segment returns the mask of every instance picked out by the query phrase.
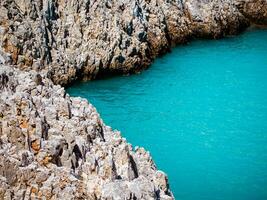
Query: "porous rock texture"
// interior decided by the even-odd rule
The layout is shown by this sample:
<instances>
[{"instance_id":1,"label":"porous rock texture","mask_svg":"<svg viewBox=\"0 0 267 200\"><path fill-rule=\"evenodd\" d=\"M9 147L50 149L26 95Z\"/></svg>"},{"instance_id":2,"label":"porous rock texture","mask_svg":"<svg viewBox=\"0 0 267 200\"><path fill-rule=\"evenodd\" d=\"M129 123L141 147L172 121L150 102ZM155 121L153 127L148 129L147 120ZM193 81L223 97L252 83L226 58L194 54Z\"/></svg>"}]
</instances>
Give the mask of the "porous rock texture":
<instances>
[{"instance_id":1,"label":"porous rock texture","mask_svg":"<svg viewBox=\"0 0 267 200\"><path fill-rule=\"evenodd\" d=\"M133 73L145 68L159 55L170 50L173 45L187 42L191 37L218 38L239 33L251 24L267 25L267 0L0 0L0 199L173 199L166 175L162 172L158 171L149 154L142 148L133 149L120 135L119 131L114 131L103 123L94 107L84 99L69 97L62 86L69 84L75 80L100 78L106 75Z\"/></svg>"}]
</instances>

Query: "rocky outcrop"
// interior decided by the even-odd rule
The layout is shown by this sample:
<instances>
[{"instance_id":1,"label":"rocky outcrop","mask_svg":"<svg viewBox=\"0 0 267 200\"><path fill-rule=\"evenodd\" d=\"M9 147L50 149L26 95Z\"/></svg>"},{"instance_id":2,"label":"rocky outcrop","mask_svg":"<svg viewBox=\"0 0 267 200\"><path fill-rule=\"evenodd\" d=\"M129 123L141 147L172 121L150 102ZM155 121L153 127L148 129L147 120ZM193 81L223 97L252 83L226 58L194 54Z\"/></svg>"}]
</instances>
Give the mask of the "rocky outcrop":
<instances>
[{"instance_id":1,"label":"rocky outcrop","mask_svg":"<svg viewBox=\"0 0 267 200\"><path fill-rule=\"evenodd\" d=\"M34 198L59 199L172 199L165 174L157 170L149 154L141 148L134 149L121 137L119 132L113 131L102 122L95 108L84 99L69 97L61 86L53 84L51 80L47 78L45 74L40 74L34 71L26 72L0 65L0 72L0 188L0 199L27 199Z\"/></svg>"},{"instance_id":2,"label":"rocky outcrop","mask_svg":"<svg viewBox=\"0 0 267 200\"><path fill-rule=\"evenodd\" d=\"M135 0L127 0L119 1L107 0L103 1L89 0L44 0L40 1L30 0L2 0L0 12L0 43L10 62L23 70L46 71L55 83L65 85L78 78L89 79L100 77L107 74L135 72L147 67L155 57L169 50L172 45L186 42L189 38L198 37L219 38L231 34L236 34L249 25L249 21L261 24L266 23L266 0Z\"/></svg>"},{"instance_id":3,"label":"rocky outcrop","mask_svg":"<svg viewBox=\"0 0 267 200\"><path fill-rule=\"evenodd\" d=\"M245 0L247 1L241 0L237 0L236 3L237 6L242 14L252 23L260 25L267 25L267 1L265 0Z\"/></svg>"},{"instance_id":4,"label":"rocky outcrop","mask_svg":"<svg viewBox=\"0 0 267 200\"><path fill-rule=\"evenodd\" d=\"M77 79L92 79L111 74L121 74L137 72L149 66L155 57L169 50L173 46L197 37L218 38L239 33L251 24L267 25L267 0L106 0L0 0L0 199L157 199L173 199L165 173L157 170L148 152L141 148L134 149L121 137L119 132L113 130L104 124L93 106L83 99L70 97L60 85L64 86Z\"/></svg>"}]
</instances>

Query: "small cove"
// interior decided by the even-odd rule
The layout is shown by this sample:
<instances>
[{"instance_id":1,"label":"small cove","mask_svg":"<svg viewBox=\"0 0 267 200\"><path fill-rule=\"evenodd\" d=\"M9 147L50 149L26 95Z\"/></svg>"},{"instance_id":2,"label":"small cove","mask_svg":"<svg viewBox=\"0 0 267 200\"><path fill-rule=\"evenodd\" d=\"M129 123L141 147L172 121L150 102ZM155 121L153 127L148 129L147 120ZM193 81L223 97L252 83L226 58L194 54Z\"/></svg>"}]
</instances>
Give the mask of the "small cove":
<instances>
[{"instance_id":1,"label":"small cove","mask_svg":"<svg viewBox=\"0 0 267 200\"><path fill-rule=\"evenodd\" d=\"M186 46L179 46L173 49L171 53L157 59L148 70L136 75L115 77L89 82L80 82L73 85L66 90L71 96L80 96L88 99L97 109L106 124L121 131L123 136L134 146L142 146L151 153L155 162L159 168L168 174L171 187L176 199L189 200L226 200L230 199L241 200L247 199L260 200L267 199L267 30L250 30L239 36L217 40L200 40L192 42Z\"/></svg>"}]
</instances>

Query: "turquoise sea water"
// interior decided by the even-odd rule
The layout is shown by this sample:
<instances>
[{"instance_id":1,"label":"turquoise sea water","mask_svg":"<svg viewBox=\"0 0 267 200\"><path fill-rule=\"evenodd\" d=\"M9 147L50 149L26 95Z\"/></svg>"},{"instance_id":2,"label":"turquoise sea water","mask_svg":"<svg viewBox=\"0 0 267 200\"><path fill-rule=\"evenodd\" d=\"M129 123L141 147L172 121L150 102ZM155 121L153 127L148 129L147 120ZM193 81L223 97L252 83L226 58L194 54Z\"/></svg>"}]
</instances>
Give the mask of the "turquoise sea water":
<instances>
[{"instance_id":1,"label":"turquoise sea water","mask_svg":"<svg viewBox=\"0 0 267 200\"><path fill-rule=\"evenodd\" d=\"M156 60L150 68L140 74L126 77L116 77L84 83L78 83L69 88L68 92L72 95L85 97L97 108L106 124L122 131L122 135L135 146L144 146L152 155L159 169L164 171L168 174L171 188L177 200L267 200L267 30L250 30L239 36L215 41L204 40L191 42L188 46L179 46L170 53Z\"/></svg>"}]
</instances>

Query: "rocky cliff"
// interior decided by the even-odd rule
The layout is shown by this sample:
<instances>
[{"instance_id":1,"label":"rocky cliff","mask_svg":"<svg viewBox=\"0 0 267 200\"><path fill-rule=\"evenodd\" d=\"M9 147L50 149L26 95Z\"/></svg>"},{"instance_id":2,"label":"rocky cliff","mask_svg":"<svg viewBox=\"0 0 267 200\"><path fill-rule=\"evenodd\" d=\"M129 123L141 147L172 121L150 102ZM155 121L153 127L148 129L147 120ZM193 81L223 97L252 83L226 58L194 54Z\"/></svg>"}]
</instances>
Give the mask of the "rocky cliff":
<instances>
[{"instance_id":1,"label":"rocky cliff","mask_svg":"<svg viewBox=\"0 0 267 200\"><path fill-rule=\"evenodd\" d=\"M0 65L0 169L0 199L28 199L32 198L59 199L172 199L165 174L157 170L149 154L141 148L134 149L121 137L119 132L112 131L110 127L104 125L94 107L84 99L69 97L61 86L53 84L51 80L45 77L45 74L40 74L34 71L25 72L6 66Z\"/></svg>"},{"instance_id":2,"label":"rocky cliff","mask_svg":"<svg viewBox=\"0 0 267 200\"><path fill-rule=\"evenodd\" d=\"M218 38L239 33L251 24L267 25L267 0L114 0L0 0L0 140L0 199L35 199L39 198L50 199L173 199L165 173L157 170L149 154L141 148L134 149L116 132L104 124L93 106L83 99L69 97L62 87L77 79L93 79L112 74L124 74L137 72L145 68L159 55L169 50L173 46L197 37Z\"/></svg>"},{"instance_id":3,"label":"rocky cliff","mask_svg":"<svg viewBox=\"0 0 267 200\"><path fill-rule=\"evenodd\" d=\"M114 74L135 72L147 67L157 55L167 51L175 44L184 42L193 37L200 37L219 38L231 34L237 34L248 26L250 22L262 24L267 23L266 0L121 0L117 1L109 0L44 0L40 1L34 0L1 0L0 21L0 44L9 59L9 63L17 66L22 70L46 71L54 82L64 85L78 78L89 79L100 77L107 74Z\"/></svg>"}]
</instances>

